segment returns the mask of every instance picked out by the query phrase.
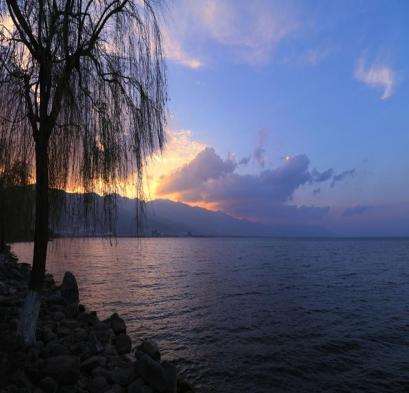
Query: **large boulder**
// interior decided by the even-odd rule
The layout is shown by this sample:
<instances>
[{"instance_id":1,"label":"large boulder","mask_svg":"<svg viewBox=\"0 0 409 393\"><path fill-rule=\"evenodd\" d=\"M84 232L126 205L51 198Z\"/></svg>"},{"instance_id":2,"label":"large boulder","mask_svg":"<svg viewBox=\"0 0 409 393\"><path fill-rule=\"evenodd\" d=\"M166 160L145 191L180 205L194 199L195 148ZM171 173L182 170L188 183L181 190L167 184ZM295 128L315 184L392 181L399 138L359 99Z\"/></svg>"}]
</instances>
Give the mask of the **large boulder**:
<instances>
[{"instance_id":1,"label":"large boulder","mask_svg":"<svg viewBox=\"0 0 409 393\"><path fill-rule=\"evenodd\" d=\"M127 365L123 364L119 366L114 368L111 372L111 378L110 378L114 383L122 386L126 386L130 384L135 378L136 375L134 366L131 362Z\"/></svg>"},{"instance_id":2,"label":"large boulder","mask_svg":"<svg viewBox=\"0 0 409 393\"><path fill-rule=\"evenodd\" d=\"M65 272L63 279L63 281L61 287L61 294L67 304L78 303L79 303L79 293L77 281L74 275L70 272Z\"/></svg>"},{"instance_id":3,"label":"large boulder","mask_svg":"<svg viewBox=\"0 0 409 393\"><path fill-rule=\"evenodd\" d=\"M138 350L143 352L149 355L152 359L156 361L160 361L161 359L161 355L158 347L156 343L150 340L145 340L139 345Z\"/></svg>"},{"instance_id":4,"label":"large boulder","mask_svg":"<svg viewBox=\"0 0 409 393\"><path fill-rule=\"evenodd\" d=\"M162 366L165 371L167 378L167 388L166 392L169 393L177 393L177 371L175 366L171 363L167 361L162 362Z\"/></svg>"},{"instance_id":5,"label":"large boulder","mask_svg":"<svg viewBox=\"0 0 409 393\"><path fill-rule=\"evenodd\" d=\"M56 393L58 388L58 383L51 377L48 376L46 377L40 381L39 386L41 389L47 393Z\"/></svg>"},{"instance_id":6,"label":"large boulder","mask_svg":"<svg viewBox=\"0 0 409 393\"><path fill-rule=\"evenodd\" d=\"M106 358L103 356L91 356L91 357L87 359L81 363L81 371L89 372L90 371L99 366L103 367L106 363Z\"/></svg>"},{"instance_id":7,"label":"large boulder","mask_svg":"<svg viewBox=\"0 0 409 393\"><path fill-rule=\"evenodd\" d=\"M90 379L87 384L87 390L91 393L102 393L108 390L109 389L109 385L105 377L101 376L97 376Z\"/></svg>"},{"instance_id":8,"label":"large boulder","mask_svg":"<svg viewBox=\"0 0 409 393\"><path fill-rule=\"evenodd\" d=\"M60 383L69 385L70 384L74 384L78 381L80 374L80 361L78 357L69 355L63 355L50 357L46 360L44 367L43 372L45 376L50 376Z\"/></svg>"},{"instance_id":9,"label":"large boulder","mask_svg":"<svg viewBox=\"0 0 409 393\"><path fill-rule=\"evenodd\" d=\"M168 389L168 379L167 374L165 370L160 363L155 361L147 354L143 353L138 359L135 365L137 374L141 376L146 383L152 387L152 388L160 393L165 393Z\"/></svg>"},{"instance_id":10,"label":"large boulder","mask_svg":"<svg viewBox=\"0 0 409 393\"><path fill-rule=\"evenodd\" d=\"M127 393L142 393L142 391L144 384L143 380L141 378L137 378L130 384L129 384L127 389Z\"/></svg>"},{"instance_id":11,"label":"large boulder","mask_svg":"<svg viewBox=\"0 0 409 393\"><path fill-rule=\"evenodd\" d=\"M114 332L117 335L121 333L125 333L126 331L126 325L123 319L116 313L115 313L111 315L111 317L106 321L108 321L111 327L111 328Z\"/></svg>"},{"instance_id":12,"label":"large boulder","mask_svg":"<svg viewBox=\"0 0 409 393\"><path fill-rule=\"evenodd\" d=\"M120 354L127 354L131 352L132 343L130 337L124 333L120 333L122 334L117 335L115 339L115 347L119 355Z\"/></svg>"}]
</instances>

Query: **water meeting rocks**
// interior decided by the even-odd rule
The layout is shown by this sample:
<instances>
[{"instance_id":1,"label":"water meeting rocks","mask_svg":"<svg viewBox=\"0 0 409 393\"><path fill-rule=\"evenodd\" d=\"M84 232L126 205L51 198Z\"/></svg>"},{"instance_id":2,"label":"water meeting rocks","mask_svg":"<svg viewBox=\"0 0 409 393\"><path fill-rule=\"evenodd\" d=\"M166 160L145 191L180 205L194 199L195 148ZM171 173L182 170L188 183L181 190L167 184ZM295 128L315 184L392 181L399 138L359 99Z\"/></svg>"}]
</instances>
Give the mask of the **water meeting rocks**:
<instances>
[{"instance_id":1,"label":"water meeting rocks","mask_svg":"<svg viewBox=\"0 0 409 393\"><path fill-rule=\"evenodd\" d=\"M30 348L22 348L16 336L16 332L21 304L28 289L27 283L29 278L30 266L20 263L8 252L2 254L0 266L0 393L7 393L159 393L194 393L193 387L178 374L175 366L167 361L162 361L158 345L150 340L141 341L133 347L131 338L126 334L127 328L124 320L116 313L104 321L100 321L96 312L88 311L79 302L77 281L72 273L65 273L62 286L58 286L51 275L46 275L38 324L36 344ZM134 356L129 355L133 349Z\"/></svg>"}]
</instances>

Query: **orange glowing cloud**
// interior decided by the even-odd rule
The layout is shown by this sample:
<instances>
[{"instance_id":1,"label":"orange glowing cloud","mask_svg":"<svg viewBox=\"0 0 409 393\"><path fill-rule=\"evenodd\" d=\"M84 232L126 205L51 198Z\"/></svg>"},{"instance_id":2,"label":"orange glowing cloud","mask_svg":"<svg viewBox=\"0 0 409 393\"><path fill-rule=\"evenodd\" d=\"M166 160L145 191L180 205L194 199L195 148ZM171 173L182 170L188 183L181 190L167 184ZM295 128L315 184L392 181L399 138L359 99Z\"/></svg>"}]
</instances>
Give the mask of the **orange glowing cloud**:
<instances>
[{"instance_id":1,"label":"orange glowing cloud","mask_svg":"<svg viewBox=\"0 0 409 393\"><path fill-rule=\"evenodd\" d=\"M166 176L192 161L200 152L206 148L206 145L192 139L192 132L189 130L176 130L168 129L166 132L166 143L163 151L155 154L148 159L144 172L143 195L138 194L137 180L136 175L131 175L126 179L118 183L112 184L107 184L101 181L97 181L94 185L94 189L97 194L104 195L111 193L115 193L130 198L141 197L148 201L159 198L163 196L158 190L162 179ZM69 183L66 191L82 193L84 189L76 185ZM178 195L166 195L166 198L179 201Z\"/></svg>"},{"instance_id":2,"label":"orange glowing cloud","mask_svg":"<svg viewBox=\"0 0 409 393\"><path fill-rule=\"evenodd\" d=\"M192 132L189 130L167 130L167 142L163 152L156 154L149 159L145 173L146 177L145 182L145 191L146 189L148 199L154 199L159 198L162 196L159 191L159 185L164 176L170 174L193 160L200 152L206 148L206 145L192 139ZM179 200L170 196L166 196L171 199Z\"/></svg>"}]
</instances>

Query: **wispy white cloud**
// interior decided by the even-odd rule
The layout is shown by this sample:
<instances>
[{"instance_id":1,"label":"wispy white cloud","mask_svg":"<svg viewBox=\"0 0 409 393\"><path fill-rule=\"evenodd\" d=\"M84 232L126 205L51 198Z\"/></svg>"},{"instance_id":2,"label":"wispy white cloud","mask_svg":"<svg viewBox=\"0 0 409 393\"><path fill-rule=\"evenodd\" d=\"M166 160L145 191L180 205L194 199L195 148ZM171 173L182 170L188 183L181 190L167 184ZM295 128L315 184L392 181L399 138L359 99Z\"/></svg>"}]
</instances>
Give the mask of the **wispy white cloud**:
<instances>
[{"instance_id":1,"label":"wispy white cloud","mask_svg":"<svg viewBox=\"0 0 409 393\"><path fill-rule=\"evenodd\" d=\"M382 100L385 100L391 97L395 91L398 80L396 71L389 66L378 61L371 64L366 64L365 58L361 56L358 61L356 67L354 71L354 75L356 79L366 84L371 87L381 89L384 91L381 97Z\"/></svg>"},{"instance_id":2,"label":"wispy white cloud","mask_svg":"<svg viewBox=\"0 0 409 393\"><path fill-rule=\"evenodd\" d=\"M257 65L268 63L276 46L298 29L298 23L290 3L279 0L255 0L249 1L239 0L202 0L198 1L186 0L180 0L173 2L170 11L170 20L169 29L164 33L172 38L165 44L168 48L168 58L192 68L199 68L203 63L202 57L210 57L208 50L209 45L220 45L224 47L224 52L231 56L235 61ZM200 52L201 56L190 54L193 49L196 54Z\"/></svg>"},{"instance_id":3,"label":"wispy white cloud","mask_svg":"<svg viewBox=\"0 0 409 393\"><path fill-rule=\"evenodd\" d=\"M203 62L199 58L189 55L183 48L181 42L176 39L172 37L172 33L168 31L165 31L163 42L164 42L164 51L166 58L176 62L185 66L192 69L197 69L203 66Z\"/></svg>"}]
</instances>

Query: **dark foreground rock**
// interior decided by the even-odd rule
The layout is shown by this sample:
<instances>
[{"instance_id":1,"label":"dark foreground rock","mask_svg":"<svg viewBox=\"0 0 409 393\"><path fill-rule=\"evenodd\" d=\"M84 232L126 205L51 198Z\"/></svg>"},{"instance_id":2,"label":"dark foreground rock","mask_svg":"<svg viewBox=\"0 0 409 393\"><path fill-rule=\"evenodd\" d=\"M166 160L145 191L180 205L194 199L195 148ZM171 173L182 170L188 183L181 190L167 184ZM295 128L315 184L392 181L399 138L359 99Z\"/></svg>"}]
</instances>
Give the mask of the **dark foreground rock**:
<instances>
[{"instance_id":1,"label":"dark foreground rock","mask_svg":"<svg viewBox=\"0 0 409 393\"><path fill-rule=\"evenodd\" d=\"M78 303L79 303L79 291L77 282L75 277L71 272L67 272L64 274L63 281L61 287L61 294L67 304Z\"/></svg>"},{"instance_id":2,"label":"dark foreground rock","mask_svg":"<svg viewBox=\"0 0 409 393\"><path fill-rule=\"evenodd\" d=\"M72 273L66 272L61 286L57 286L52 276L47 274L45 280L37 332L37 342L32 348L23 348L16 336L20 308L28 287L30 268L29 264L19 264L9 251L0 253L0 393L154 393L194 393L194 388L178 374L175 366L167 361L162 361L158 346L151 340L142 341L134 350L123 319L115 313L105 321L100 321L96 313L88 311L79 302L79 295L77 281Z\"/></svg>"}]
</instances>

